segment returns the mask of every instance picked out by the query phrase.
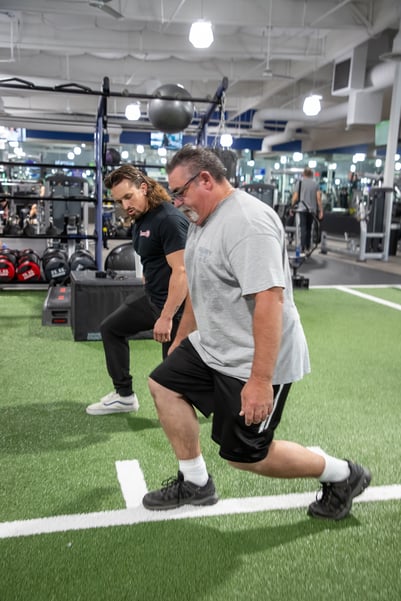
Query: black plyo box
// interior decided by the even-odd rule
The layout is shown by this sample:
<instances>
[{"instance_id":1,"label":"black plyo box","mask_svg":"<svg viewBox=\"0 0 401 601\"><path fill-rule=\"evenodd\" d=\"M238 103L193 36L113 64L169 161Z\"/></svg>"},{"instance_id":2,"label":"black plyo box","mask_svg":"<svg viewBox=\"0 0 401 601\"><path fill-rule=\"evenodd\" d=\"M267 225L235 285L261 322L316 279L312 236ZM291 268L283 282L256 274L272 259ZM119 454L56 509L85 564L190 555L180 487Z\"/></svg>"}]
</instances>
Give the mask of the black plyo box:
<instances>
[{"instance_id":1,"label":"black plyo box","mask_svg":"<svg viewBox=\"0 0 401 601\"><path fill-rule=\"evenodd\" d=\"M42 326L67 326L71 325L71 321L70 317L71 311L71 289L67 286L62 285L60 286L50 286L43 306L42 319Z\"/></svg>"},{"instance_id":2,"label":"black plyo box","mask_svg":"<svg viewBox=\"0 0 401 601\"><path fill-rule=\"evenodd\" d=\"M117 308L125 299L128 295L137 294L138 298L144 294L143 281L130 271L122 271L114 272L114 277L98 278L95 271L85 270L71 272L71 326L75 341L96 341L101 340L100 325L103 319ZM147 331L135 336L135 338L151 338L151 333Z\"/></svg>"}]
</instances>

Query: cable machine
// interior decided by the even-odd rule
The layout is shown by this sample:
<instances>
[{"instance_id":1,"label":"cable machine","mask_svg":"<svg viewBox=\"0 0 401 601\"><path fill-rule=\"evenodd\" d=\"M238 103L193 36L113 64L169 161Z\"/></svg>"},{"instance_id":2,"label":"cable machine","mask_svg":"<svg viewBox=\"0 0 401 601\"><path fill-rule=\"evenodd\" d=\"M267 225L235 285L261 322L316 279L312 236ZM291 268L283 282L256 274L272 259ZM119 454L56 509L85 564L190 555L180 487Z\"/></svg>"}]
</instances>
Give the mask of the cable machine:
<instances>
[{"instance_id":1,"label":"cable machine","mask_svg":"<svg viewBox=\"0 0 401 601\"><path fill-rule=\"evenodd\" d=\"M342 253L348 254L356 257L358 261L364 262L368 259L376 259L385 260L386 256L386 240L389 236L388 225L385 219L385 208L388 203L393 207L393 196L394 192L393 188L383 187L372 187L366 200L363 196L357 197L356 206L356 221L359 231L359 236L354 237L345 231L343 239L334 236L330 236L326 231L322 231L321 242L321 253L326 254L331 250ZM330 242L336 242L336 246L330 247ZM343 243L343 248L338 244Z\"/></svg>"}]
</instances>

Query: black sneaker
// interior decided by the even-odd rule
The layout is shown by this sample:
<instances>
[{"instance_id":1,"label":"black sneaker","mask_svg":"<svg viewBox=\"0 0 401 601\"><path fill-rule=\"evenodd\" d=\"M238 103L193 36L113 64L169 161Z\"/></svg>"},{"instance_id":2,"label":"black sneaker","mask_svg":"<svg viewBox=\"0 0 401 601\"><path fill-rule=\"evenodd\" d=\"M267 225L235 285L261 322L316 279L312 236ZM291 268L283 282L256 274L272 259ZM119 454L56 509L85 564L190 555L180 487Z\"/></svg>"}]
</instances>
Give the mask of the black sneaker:
<instances>
[{"instance_id":1,"label":"black sneaker","mask_svg":"<svg viewBox=\"0 0 401 601\"><path fill-rule=\"evenodd\" d=\"M143 498L143 503L144 507L150 510L164 510L173 509L186 504L200 506L217 504L218 498L213 481L210 475L205 486L201 487L189 481L185 481L182 472L178 471L177 478L171 478L162 483L162 488L158 490L147 493Z\"/></svg>"},{"instance_id":2,"label":"black sneaker","mask_svg":"<svg viewBox=\"0 0 401 601\"><path fill-rule=\"evenodd\" d=\"M351 509L353 498L361 494L370 483L371 479L371 475L369 471L363 467L348 460L347 460L350 470L350 474L348 478L340 482L330 483L322 483L322 489L320 497L308 507L308 515L313 517L337 520L342 519L348 515Z\"/></svg>"}]
</instances>

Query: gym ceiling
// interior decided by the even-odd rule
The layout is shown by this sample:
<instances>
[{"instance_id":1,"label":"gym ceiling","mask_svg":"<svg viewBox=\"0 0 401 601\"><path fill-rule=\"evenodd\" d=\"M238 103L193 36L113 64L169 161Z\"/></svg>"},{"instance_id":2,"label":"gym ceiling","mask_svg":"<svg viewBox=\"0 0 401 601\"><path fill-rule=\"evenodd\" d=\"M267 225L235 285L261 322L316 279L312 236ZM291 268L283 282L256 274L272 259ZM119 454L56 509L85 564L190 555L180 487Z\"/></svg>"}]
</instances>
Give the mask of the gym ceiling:
<instances>
[{"instance_id":1,"label":"gym ceiling","mask_svg":"<svg viewBox=\"0 0 401 601\"><path fill-rule=\"evenodd\" d=\"M264 139L264 151L269 152L276 140L284 143L298 138L304 151L374 142L374 123L359 123L370 118L347 116L350 96L332 95L333 67L357 47L366 46L364 95L352 100L356 106L370 106L372 92L381 97L379 121L388 119L396 63L382 58L401 58L401 50L397 53L401 14L401 0L202 0L1 0L0 9L0 123L7 126L43 129L90 131L95 125L97 99L94 95L40 92L35 87L52 87L72 83L100 92L105 77L109 78L111 91L147 96L163 84L179 83L195 98L212 98L225 76L229 83L225 96L226 127L232 134ZM122 97L110 98L108 105L109 127L116 131L153 129L147 117L147 101L141 101L141 118L139 122L129 122L123 117L127 100ZM203 18L212 22L215 42L207 49L194 49L187 38L192 21ZM322 95L322 111L317 118L305 118L302 112L303 99L312 92ZM1 87L1 82L16 77L28 84L18 89ZM195 104L197 116L207 109L206 104ZM217 121L212 121L209 130L212 134L218 126Z\"/></svg>"}]
</instances>

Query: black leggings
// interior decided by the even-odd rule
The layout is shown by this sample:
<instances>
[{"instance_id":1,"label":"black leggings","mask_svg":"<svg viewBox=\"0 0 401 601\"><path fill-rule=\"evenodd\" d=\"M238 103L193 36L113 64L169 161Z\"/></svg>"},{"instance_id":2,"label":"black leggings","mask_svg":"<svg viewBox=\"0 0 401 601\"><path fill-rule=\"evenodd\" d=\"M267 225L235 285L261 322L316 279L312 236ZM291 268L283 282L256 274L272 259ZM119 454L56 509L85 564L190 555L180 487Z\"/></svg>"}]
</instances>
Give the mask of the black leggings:
<instances>
[{"instance_id":1,"label":"black leggings","mask_svg":"<svg viewBox=\"0 0 401 601\"><path fill-rule=\"evenodd\" d=\"M102 321L100 328L105 355L107 369L116 391L122 396L128 396L133 393L132 378L130 371L130 357L129 338L139 333L152 329L160 314L161 310L150 302L148 298L144 295L138 298L135 294L127 297L124 303ZM172 342L162 343L162 353L164 359ZM173 329L171 335L172 341L178 328L178 322L176 318L173 322Z\"/></svg>"}]
</instances>

